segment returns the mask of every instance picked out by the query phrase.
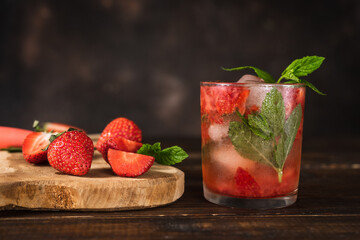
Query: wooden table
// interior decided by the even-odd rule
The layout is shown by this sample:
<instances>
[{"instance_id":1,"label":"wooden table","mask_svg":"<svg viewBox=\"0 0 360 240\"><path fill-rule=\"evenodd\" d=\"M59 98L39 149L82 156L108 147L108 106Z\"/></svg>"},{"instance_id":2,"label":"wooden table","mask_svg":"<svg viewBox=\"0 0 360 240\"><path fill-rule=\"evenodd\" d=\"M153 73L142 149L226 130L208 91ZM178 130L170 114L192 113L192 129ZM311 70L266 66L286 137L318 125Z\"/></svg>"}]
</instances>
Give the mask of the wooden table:
<instances>
[{"instance_id":1,"label":"wooden table","mask_svg":"<svg viewBox=\"0 0 360 240\"><path fill-rule=\"evenodd\" d=\"M200 144L200 139L163 139L163 146L177 144L185 148L190 154L190 158L176 166L185 172L186 177L185 194L176 202L164 207L135 211L113 212L65 212L43 211L0 211L0 239L120 239L124 238L139 239L286 239L360 239L360 138L355 138L304 140L302 167L298 201L293 205L284 209L264 210L260 211L229 208L215 205L208 202L203 198L201 173Z\"/></svg>"}]
</instances>

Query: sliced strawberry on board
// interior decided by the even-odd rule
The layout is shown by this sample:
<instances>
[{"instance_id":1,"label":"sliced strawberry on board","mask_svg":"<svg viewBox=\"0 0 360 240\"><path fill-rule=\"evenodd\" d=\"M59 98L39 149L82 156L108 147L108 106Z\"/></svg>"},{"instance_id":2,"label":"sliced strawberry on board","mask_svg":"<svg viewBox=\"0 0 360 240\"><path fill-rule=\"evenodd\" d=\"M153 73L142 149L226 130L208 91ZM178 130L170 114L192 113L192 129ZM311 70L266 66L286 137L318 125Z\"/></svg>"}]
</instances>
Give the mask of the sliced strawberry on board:
<instances>
[{"instance_id":1,"label":"sliced strawberry on board","mask_svg":"<svg viewBox=\"0 0 360 240\"><path fill-rule=\"evenodd\" d=\"M13 147L19 147L23 145L24 139L33 131L28 130L10 127L4 126L0 126L0 149L4 148Z\"/></svg>"},{"instance_id":2,"label":"sliced strawberry on board","mask_svg":"<svg viewBox=\"0 0 360 240\"><path fill-rule=\"evenodd\" d=\"M97 143L96 142L96 147L100 152L104 152L104 151L101 147L102 145L107 139L119 137L123 137L130 140L138 142L142 142L142 133L139 127L132 121L128 119L120 117L120 118L115 119L108 124L103 131Z\"/></svg>"},{"instance_id":3,"label":"sliced strawberry on board","mask_svg":"<svg viewBox=\"0 0 360 240\"><path fill-rule=\"evenodd\" d=\"M50 165L54 168L59 171L67 174L80 176L87 174L91 166L94 150L93 142L85 133L81 131L74 130L72 131L68 131L64 133L58 134L57 138L51 142L49 146L47 155Z\"/></svg>"},{"instance_id":4,"label":"sliced strawberry on board","mask_svg":"<svg viewBox=\"0 0 360 240\"><path fill-rule=\"evenodd\" d=\"M50 122L46 122L43 127L45 131L49 132L53 131L54 132L62 132L66 131L70 128L77 129L77 130L85 132L84 130L77 127L61 123Z\"/></svg>"},{"instance_id":5,"label":"sliced strawberry on board","mask_svg":"<svg viewBox=\"0 0 360 240\"><path fill-rule=\"evenodd\" d=\"M140 154L111 149L108 149L108 159L114 173L120 176L129 177L136 177L141 175L148 171L153 164L155 159L154 157Z\"/></svg>"},{"instance_id":6,"label":"sliced strawberry on board","mask_svg":"<svg viewBox=\"0 0 360 240\"><path fill-rule=\"evenodd\" d=\"M111 149L119 150L127 152L134 152L134 153L141 148L142 144L142 143L137 142L130 140L127 139L123 137L118 137L116 138L111 138L107 140L102 144L100 149L103 157L106 162L108 162L108 150Z\"/></svg>"},{"instance_id":7,"label":"sliced strawberry on board","mask_svg":"<svg viewBox=\"0 0 360 240\"><path fill-rule=\"evenodd\" d=\"M238 188L238 192L239 196L251 198L252 197L260 197L261 193L260 191L260 187L258 184L250 174L242 168L238 166L235 176L235 181Z\"/></svg>"},{"instance_id":8,"label":"sliced strawberry on board","mask_svg":"<svg viewBox=\"0 0 360 240\"><path fill-rule=\"evenodd\" d=\"M51 134L52 133L40 132L33 132L29 134L28 134L23 143L22 149L23 155L26 161L30 163L35 163L35 164L48 161L47 160L47 151L43 151L50 143L49 138L50 140Z\"/></svg>"}]
</instances>

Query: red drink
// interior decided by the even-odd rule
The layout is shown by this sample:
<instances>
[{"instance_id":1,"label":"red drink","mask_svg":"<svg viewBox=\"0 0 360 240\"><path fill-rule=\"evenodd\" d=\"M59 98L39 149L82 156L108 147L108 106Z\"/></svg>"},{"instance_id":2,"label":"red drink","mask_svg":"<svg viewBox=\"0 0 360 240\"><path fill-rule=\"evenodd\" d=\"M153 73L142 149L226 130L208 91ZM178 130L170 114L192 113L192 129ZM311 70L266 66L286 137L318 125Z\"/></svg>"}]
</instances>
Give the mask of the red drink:
<instances>
[{"instance_id":1,"label":"red drink","mask_svg":"<svg viewBox=\"0 0 360 240\"><path fill-rule=\"evenodd\" d=\"M304 104L305 100L305 87L301 84L275 84L253 83L201 83L201 119L202 141L202 161L204 194L206 199L214 203L230 206L257 208L268 208L288 206L296 201L300 170Z\"/></svg>"}]
</instances>

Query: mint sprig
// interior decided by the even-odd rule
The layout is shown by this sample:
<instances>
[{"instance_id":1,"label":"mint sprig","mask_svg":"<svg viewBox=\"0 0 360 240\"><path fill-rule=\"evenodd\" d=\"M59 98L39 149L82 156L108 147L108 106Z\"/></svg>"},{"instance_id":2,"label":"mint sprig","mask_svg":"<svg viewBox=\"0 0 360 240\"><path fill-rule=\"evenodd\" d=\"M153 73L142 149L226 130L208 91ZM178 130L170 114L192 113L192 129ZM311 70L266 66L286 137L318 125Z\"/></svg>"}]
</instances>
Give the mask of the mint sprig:
<instances>
[{"instance_id":1,"label":"mint sprig","mask_svg":"<svg viewBox=\"0 0 360 240\"><path fill-rule=\"evenodd\" d=\"M137 151L137 153L154 157L156 162L160 164L167 165L173 165L181 162L188 157L188 155L182 148L178 146L174 146L161 150L161 147L160 142L158 142L152 145L150 144L143 144L141 148Z\"/></svg>"},{"instance_id":2,"label":"mint sprig","mask_svg":"<svg viewBox=\"0 0 360 240\"><path fill-rule=\"evenodd\" d=\"M308 75L318 69L322 64L325 59L324 57L316 56L307 56L300 59L294 60L282 73L279 79L276 82L270 74L258 68L250 66L239 67L233 68L221 68L226 71L231 71L247 69L253 69L259 78L261 78L267 83L280 83L284 79L289 80L284 83L302 83L313 90L317 93L321 95L326 95L315 87L314 85L304 79L300 79L300 77L304 77Z\"/></svg>"},{"instance_id":3,"label":"mint sprig","mask_svg":"<svg viewBox=\"0 0 360 240\"><path fill-rule=\"evenodd\" d=\"M223 70L228 71L236 71L246 69L250 69L254 70L258 77L262 78L266 83L275 83L275 81L273 77L268 73L265 71L255 67L249 66L245 66L241 67L231 68L226 68L222 67Z\"/></svg>"},{"instance_id":4,"label":"mint sprig","mask_svg":"<svg viewBox=\"0 0 360 240\"><path fill-rule=\"evenodd\" d=\"M241 122L234 121L230 122L228 134L235 149L244 157L257 162L271 166L278 174L279 183L282 181L283 169L285 162L294 142L302 117L302 111L300 103L297 105L286 121L285 118L285 105L281 94L275 87L269 92L267 93L262 103L261 113L248 114L247 119L238 112L238 114L242 120Z\"/></svg>"}]
</instances>

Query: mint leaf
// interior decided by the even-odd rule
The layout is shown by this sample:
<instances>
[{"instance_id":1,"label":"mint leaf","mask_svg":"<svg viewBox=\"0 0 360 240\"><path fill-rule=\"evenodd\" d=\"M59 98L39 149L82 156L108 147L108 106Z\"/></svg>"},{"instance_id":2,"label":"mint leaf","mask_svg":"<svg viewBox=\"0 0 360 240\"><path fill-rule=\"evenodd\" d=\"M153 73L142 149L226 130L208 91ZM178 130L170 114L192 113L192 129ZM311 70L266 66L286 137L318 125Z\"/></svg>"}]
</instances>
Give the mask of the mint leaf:
<instances>
[{"instance_id":1,"label":"mint leaf","mask_svg":"<svg viewBox=\"0 0 360 240\"><path fill-rule=\"evenodd\" d=\"M302 116L302 111L301 106L299 103L294 110L292 112L288 118L285 124L284 128L284 132L280 137L276 146L275 154L275 158L277 163L279 167L278 172L279 182L281 182L283 173L282 170L284 166L287 157L293 145L298 129L300 125Z\"/></svg>"},{"instance_id":2,"label":"mint leaf","mask_svg":"<svg viewBox=\"0 0 360 240\"><path fill-rule=\"evenodd\" d=\"M292 78L287 78L288 76L292 76L301 77L306 76L314 71L320 67L325 58L324 57L312 56L307 56L300 59L295 60L283 71L282 76L287 79L291 79L296 80Z\"/></svg>"},{"instance_id":3,"label":"mint leaf","mask_svg":"<svg viewBox=\"0 0 360 240\"><path fill-rule=\"evenodd\" d=\"M278 168L276 170L278 174L278 181L281 182L282 182L283 169L287 154L286 156L285 151L285 136L283 135L281 135L275 148L275 159L277 163Z\"/></svg>"},{"instance_id":4,"label":"mint leaf","mask_svg":"<svg viewBox=\"0 0 360 240\"><path fill-rule=\"evenodd\" d=\"M188 157L188 155L182 148L178 146L174 146L161 150L161 147L159 142L156 143L152 145L150 144L143 144L141 148L137 151L137 153L154 157L156 162L160 164L167 165L173 165L181 162Z\"/></svg>"},{"instance_id":5,"label":"mint leaf","mask_svg":"<svg viewBox=\"0 0 360 240\"><path fill-rule=\"evenodd\" d=\"M153 145L149 144L143 144L141 148L137 151L137 153L145 155L154 156L155 156L158 151L155 151L152 146L153 146ZM154 145L156 144L160 144L159 143L155 143Z\"/></svg>"},{"instance_id":6,"label":"mint leaf","mask_svg":"<svg viewBox=\"0 0 360 240\"><path fill-rule=\"evenodd\" d=\"M272 141L266 140L254 134L244 123L240 122L232 121L229 126L228 134L232 143L235 148L242 156L251 160L271 166L276 169L278 164L274 161L273 154L273 146Z\"/></svg>"},{"instance_id":7,"label":"mint leaf","mask_svg":"<svg viewBox=\"0 0 360 240\"><path fill-rule=\"evenodd\" d=\"M224 68L222 67L223 70L228 71L236 71L246 69L250 69L254 70L258 77L262 79L267 83L274 83L276 82L272 76L268 73L258 68L250 66L242 66L244 67L228 68Z\"/></svg>"},{"instance_id":8,"label":"mint leaf","mask_svg":"<svg viewBox=\"0 0 360 240\"><path fill-rule=\"evenodd\" d=\"M272 132L269 125L266 120L260 115L262 114L249 114L248 117L248 123L251 129L254 133L260 137L261 137L266 140L272 138Z\"/></svg>"},{"instance_id":9,"label":"mint leaf","mask_svg":"<svg viewBox=\"0 0 360 240\"><path fill-rule=\"evenodd\" d=\"M235 149L244 157L257 162L271 166L278 174L279 183L282 181L283 169L286 159L291 149L301 122L302 114L301 106L299 103L291 113L287 120L285 122L285 105L281 93L274 87L265 97L262 103L261 112L260 114L249 114L247 119L239 113L243 121L239 122L234 121L230 122L228 134L231 141Z\"/></svg>"},{"instance_id":10,"label":"mint leaf","mask_svg":"<svg viewBox=\"0 0 360 240\"><path fill-rule=\"evenodd\" d=\"M173 165L181 162L188 157L188 155L183 149L178 146L172 146L172 147L164 149L160 152L158 154L156 160L156 162L161 164L168 165Z\"/></svg>"},{"instance_id":11,"label":"mint leaf","mask_svg":"<svg viewBox=\"0 0 360 240\"><path fill-rule=\"evenodd\" d=\"M292 62L282 73L281 77L278 79L277 83L280 83L281 79L286 78L284 79L292 80L288 82L291 83L303 83L319 94L324 95L326 95L325 94L318 90L314 85L307 81L299 78L299 77L303 77L313 72L320 67L323 62L325 59L324 57L312 56L307 56L300 59L297 59Z\"/></svg>"},{"instance_id":12,"label":"mint leaf","mask_svg":"<svg viewBox=\"0 0 360 240\"><path fill-rule=\"evenodd\" d=\"M284 130L286 135L286 139L284 143L284 153L285 157L288 155L291 149L297 133L299 127L301 122L302 116L302 109L300 104L298 104L293 111L292 111L285 124ZM283 166L285 162L285 158L284 158L281 166Z\"/></svg>"},{"instance_id":13,"label":"mint leaf","mask_svg":"<svg viewBox=\"0 0 360 240\"><path fill-rule=\"evenodd\" d=\"M326 95L326 94L320 91L311 83L305 80L301 80L302 84L303 83L317 93L321 95Z\"/></svg>"},{"instance_id":14,"label":"mint leaf","mask_svg":"<svg viewBox=\"0 0 360 240\"><path fill-rule=\"evenodd\" d=\"M262 115L267 121L273 133L273 136L278 136L281 132L283 129L285 121L285 108L283 99L281 94L276 88L272 88L272 90L266 94L265 98L262 103L261 109L261 113Z\"/></svg>"}]
</instances>

